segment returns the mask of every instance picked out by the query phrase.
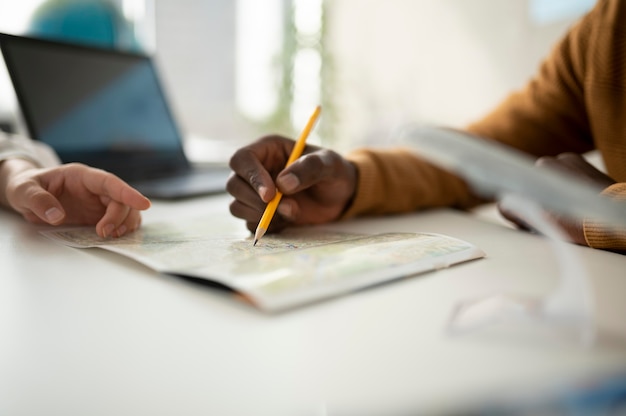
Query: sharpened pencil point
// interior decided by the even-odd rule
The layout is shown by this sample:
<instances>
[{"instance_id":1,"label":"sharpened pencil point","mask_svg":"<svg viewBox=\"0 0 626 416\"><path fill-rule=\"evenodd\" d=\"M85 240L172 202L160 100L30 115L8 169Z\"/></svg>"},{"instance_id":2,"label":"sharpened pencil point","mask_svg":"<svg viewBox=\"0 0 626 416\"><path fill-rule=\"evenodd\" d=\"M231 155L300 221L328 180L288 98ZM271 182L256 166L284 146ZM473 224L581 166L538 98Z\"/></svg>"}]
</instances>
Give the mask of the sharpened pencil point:
<instances>
[{"instance_id":1,"label":"sharpened pencil point","mask_svg":"<svg viewBox=\"0 0 626 416\"><path fill-rule=\"evenodd\" d=\"M283 194L280 191L276 190L274 197L268 202L257 226L254 236L255 237L254 246L266 232L277 209ZM318 118L322 108L318 105L305 126L305 127L295 143L286 164L288 166L301 156L305 148L307 139Z\"/></svg>"},{"instance_id":2,"label":"sharpened pencil point","mask_svg":"<svg viewBox=\"0 0 626 416\"><path fill-rule=\"evenodd\" d=\"M258 239L255 239L253 245L253 246L257 246L256 245L258 241Z\"/></svg>"}]
</instances>

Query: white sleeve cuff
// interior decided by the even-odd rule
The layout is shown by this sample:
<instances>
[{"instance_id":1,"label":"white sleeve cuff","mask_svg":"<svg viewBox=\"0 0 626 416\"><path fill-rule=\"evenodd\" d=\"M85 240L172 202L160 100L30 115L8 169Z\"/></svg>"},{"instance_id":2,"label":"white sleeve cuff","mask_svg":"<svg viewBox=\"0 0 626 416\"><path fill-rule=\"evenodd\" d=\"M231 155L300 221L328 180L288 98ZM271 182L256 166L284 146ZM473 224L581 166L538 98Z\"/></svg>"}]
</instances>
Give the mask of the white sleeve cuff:
<instances>
[{"instance_id":1,"label":"white sleeve cuff","mask_svg":"<svg viewBox=\"0 0 626 416\"><path fill-rule=\"evenodd\" d=\"M16 158L28 160L40 167L49 167L59 165L60 161L55 152L48 146L41 142L37 142L18 135L0 134L0 161Z\"/></svg>"}]
</instances>

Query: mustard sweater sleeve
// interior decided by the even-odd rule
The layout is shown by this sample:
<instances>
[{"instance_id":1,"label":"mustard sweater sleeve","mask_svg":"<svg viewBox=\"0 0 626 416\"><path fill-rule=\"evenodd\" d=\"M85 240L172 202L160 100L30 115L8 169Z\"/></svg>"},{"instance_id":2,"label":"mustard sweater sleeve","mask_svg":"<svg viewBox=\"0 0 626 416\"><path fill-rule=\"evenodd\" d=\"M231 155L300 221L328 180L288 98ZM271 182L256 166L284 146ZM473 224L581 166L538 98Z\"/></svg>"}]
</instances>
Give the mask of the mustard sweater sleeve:
<instances>
[{"instance_id":1,"label":"mustard sweater sleeve","mask_svg":"<svg viewBox=\"0 0 626 416\"><path fill-rule=\"evenodd\" d=\"M589 75L588 64L589 44L596 30L599 10L595 9L573 26L542 63L537 72L523 88L510 94L502 103L480 120L468 126L467 130L479 136L507 144L534 156L553 156L565 152L585 153L595 147L586 105L585 82Z\"/></svg>"},{"instance_id":2,"label":"mustard sweater sleeve","mask_svg":"<svg viewBox=\"0 0 626 416\"><path fill-rule=\"evenodd\" d=\"M482 119L467 127L468 131L486 139L504 143L533 155L554 155L567 151L582 153L594 147L584 103L583 81L585 69L583 56L594 19L593 12L575 26L557 46L542 65L536 77L523 89L512 94L494 110ZM437 206L453 206L466 209L480 202L461 180L421 160L407 149L369 149L354 152L347 157L357 166L359 174L358 188L353 202L345 215L396 213Z\"/></svg>"},{"instance_id":3,"label":"mustard sweater sleeve","mask_svg":"<svg viewBox=\"0 0 626 416\"><path fill-rule=\"evenodd\" d=\"M605 191L606 195L621 200L626 198L626 117L626 41L624 21L626 17L626 2L619 0L599 0L593 10L581 19L554 48L537 73L524 88L513 93L489 114L466 128L469 132L489 140L501 142L535 156L554 155L565 152L583 153L595 148L600 150L610 176L619 182ZM357 167L359 174L358 187L354 200L344 217L362 214L401 213L423 208L442 206L468 208L481 202L463 181L430 165L407 149L369 150L354 151L348 157ZM592 247L623 251L626 246L626 231L612 228L597 222L586 220L584 226L587 242Z\"/></svg>"},{"instance_id":4,"label":"mustard sweater sleeve","mask_svg":"<svg viewBox=\"0 0 626 416\"><path fill-rule=\"evenodd\" d=\"M358 174L358 181L355 199L343 217L345 218L357 215L373 215L409 212L430 207L449 206L461 208L469 208L481 202L478 198L473 196L464 181L425 162L408 149L395 148L393 149L362 149L353 152L346 157L357 166Z\"/></svg>"},{"instance_id":5,"label":"mustard sweater sleeve","mask_svg":"<svg viewBox=\"0 0 626 416\"><path fill-rule=\"evenodd\" d=\"M589 219L585 219L584 224L584 233L587 244L591 247L595 248L613 250L626 252L626 226L619 227L611 226L599 221ZM603 195L626 204L626 183L617 183L604 190Z\"/></svg>"}]
</instances>

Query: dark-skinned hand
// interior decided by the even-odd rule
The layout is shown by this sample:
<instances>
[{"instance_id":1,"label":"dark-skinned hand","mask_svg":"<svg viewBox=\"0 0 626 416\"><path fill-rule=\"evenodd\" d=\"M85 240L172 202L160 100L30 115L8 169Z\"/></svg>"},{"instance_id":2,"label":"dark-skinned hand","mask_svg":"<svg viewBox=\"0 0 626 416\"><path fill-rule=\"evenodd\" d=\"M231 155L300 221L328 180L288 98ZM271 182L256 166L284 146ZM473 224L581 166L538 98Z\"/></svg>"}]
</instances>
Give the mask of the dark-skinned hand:
<instances>
[{"instance_id":1,"label":"dark-skinned hand","mask_svg":"<svg viewBox=\"0 0 626 416\"><path fill-rule=\"evenodd\" d=\"M357 171L355 166L337 153L330 150L311 145L306 146L302 156L289 166L285 166L295 142L282 136L273 135L264 137L251 144L240 149L231 157L230 166L233 172L227 183L227 191L235 198L230 205L230 212L236 217L245 220L247 228L254 232L268 202L275 196L277 189L283 192L283 197L267 232L277 232L289 225L303 225L324 223L337 220L343 213L355 194L357 181Z\"/></svg>"},{"instance_id":2,"label":"dark-skinned hand","mask_svg":"<svg viewBox=\"0 0 626 416\"><path fill-rule=\"evenodd\" d=\"M584 159L581 155L570 153L564 153L554 157L541 157L535 162L538 169L555 169L571 176L573 181L585 182L590 185L596 187L599 193L606 188L616 182ZM587 245L584 235L582 219L574 219L550 212L545 212L549 219L561 229L570 242L581 245ZM503 216L520 228L529 231L535 231L531 225L515 211L515 207L504 207L499 203L498 208Z\"/></svg>"}]
</instances>

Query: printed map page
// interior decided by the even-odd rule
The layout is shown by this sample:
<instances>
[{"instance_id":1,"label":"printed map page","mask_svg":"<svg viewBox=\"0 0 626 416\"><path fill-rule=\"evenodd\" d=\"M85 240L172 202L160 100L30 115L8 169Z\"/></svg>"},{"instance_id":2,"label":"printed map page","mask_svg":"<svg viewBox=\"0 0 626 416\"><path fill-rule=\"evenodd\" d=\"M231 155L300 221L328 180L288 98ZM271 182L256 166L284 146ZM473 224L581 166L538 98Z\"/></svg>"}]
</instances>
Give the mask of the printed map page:
<instances>
[{"instance_id":1,"label":"printed map page","mask_svg":"<svg viewBox=\"0 0 626 416\"><path fill-rule=\"evenodd\" d=\"M42 231L44 235L63 244L78 248L98 247L124 255L160 272L200 278L221 283L243 294L259 308L270 311L280 310L356 290L386 281L417 274L484 256L483 252L470 243L442 235L413 233L362 234L337 232L317 227L292 228L277 234L267 234L254 247L252 236L246 231L234 231L221 225L219 218L210 217L175 222L144 224L141 229L129 235L115 239L98 237L92 226Z\"/></svg>"},{"instance_id":2,"label":"printed map page","mask_svg":"<svg viewBox=\"0 0 626 416\"><path fill-rule=\"evenodd\" d=\"M254 247L252 236L247 231L235 232L224 232L214 225L214 219L199 219L183 222L145 224L134 233L118 238L102 238L97 235L93 227L81 227L44 231L44 235L63 244L78 248L88 248L97 247L116 252L136 260L160 272L176 272L180 274L206 266L211 266L221 262L240 262L252 256L327 244L356 237L360 234L348 234L307 228L288 230L276 235L268 234Z\"/></svg>"}]
</instances>

